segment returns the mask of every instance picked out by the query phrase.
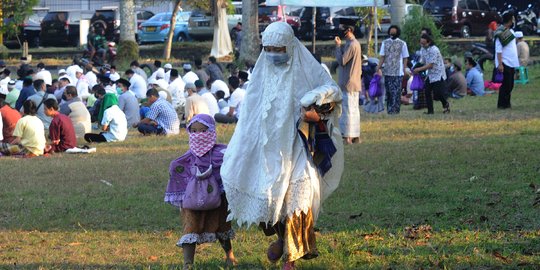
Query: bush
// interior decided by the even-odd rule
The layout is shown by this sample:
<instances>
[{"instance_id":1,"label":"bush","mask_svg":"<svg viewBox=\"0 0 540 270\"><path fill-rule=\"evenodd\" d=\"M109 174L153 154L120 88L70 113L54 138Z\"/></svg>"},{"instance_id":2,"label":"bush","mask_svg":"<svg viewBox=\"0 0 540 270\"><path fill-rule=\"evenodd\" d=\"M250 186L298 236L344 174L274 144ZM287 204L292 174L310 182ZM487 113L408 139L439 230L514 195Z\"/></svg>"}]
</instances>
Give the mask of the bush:
<instances>
[{"instance_id":1,"label":"bush","mask_svg":"<svg viewBox=\"0 0 540 270\"><path fill-rule=\"evenodd\" d=\"M441 52L443 56L447 55L448 49L446 43L442 42L443 36L440 29L436 26L431 16L425 16L421 11L417 9L413 9L405 19L402 29L401 36L407 44L409 51L410 56L420 49L420 42L421 32L422 28L427 28L431 30L433 37L434 42Z\"/></svg>"},{"instance_id":2,"label":"bush","mask_svg":"<svg viewBox=\"0 0 540 270\"><path fill-rule=\"evenodd\" d=\"M139 58L139 48L137 43L133 41L120 41L118 46L118 50L116 58L117 65L119 65L125 62L130 62L134 60L138 60Z\"/></svg>"},{"instance_id":3,"label":"bush","mask_svg":"<svg viewBox=\"0 0 540 270\"><path fill-rule=\"evenodd\" d=\"M0 45L0 59L7 59L9 55L8 54L8 48L5 46L1 44Z\"/></svg>"}]
</instances>

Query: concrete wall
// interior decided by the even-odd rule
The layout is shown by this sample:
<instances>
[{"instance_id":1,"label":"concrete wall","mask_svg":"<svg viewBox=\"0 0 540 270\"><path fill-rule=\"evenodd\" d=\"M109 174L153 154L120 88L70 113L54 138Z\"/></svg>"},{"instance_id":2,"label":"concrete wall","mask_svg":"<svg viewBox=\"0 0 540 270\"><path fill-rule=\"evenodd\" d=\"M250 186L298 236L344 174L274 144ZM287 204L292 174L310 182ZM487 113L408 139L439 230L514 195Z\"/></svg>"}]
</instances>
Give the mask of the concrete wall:
<instances>
[{"instance_id":1,"label":"concrete wall","mask_svg":"<svg viewBox=\"0 0 540 270\"><path fill-rule=\"evenodd\" d=\"M101 8L104 6L120 6L120 0L41 0L37 7L48 7L51 11L62 10L88 10L93 11ZM172 11L171 1L165 0L155 0L152 5L152 1L148 1L136 0L136 6L141 8L149 10L155 13L161 12Z\"/></svg>"}]
</instances>

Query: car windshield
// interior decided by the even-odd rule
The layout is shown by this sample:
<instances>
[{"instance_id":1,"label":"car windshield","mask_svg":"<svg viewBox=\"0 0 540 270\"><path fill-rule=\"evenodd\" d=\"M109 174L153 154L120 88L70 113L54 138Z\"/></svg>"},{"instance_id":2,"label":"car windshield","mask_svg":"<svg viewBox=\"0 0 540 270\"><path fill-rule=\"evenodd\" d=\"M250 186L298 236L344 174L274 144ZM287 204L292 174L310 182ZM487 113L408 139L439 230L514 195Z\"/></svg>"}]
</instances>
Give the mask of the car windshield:
<instances>
[{"instance_id":1,"label":"car windshield","mask_svg":"<svg viewBox=\"0 0 540 270\"><path fill-rule=\"evenodd\" d=\"M170 21L172 16L172 14L170 13L166 13L162 14L158 14L154 16L148 20L149 22L164 21Z\"/></svg>"},{"instance_id":2,"label":"car windshield","mask_svg":"<svg viewBox=\"0 0 540 270\"><path fill-rule=\"evenodd\" d=\"M259 6L259 15L263 15L268 16L277 15L278 10L277 7L272 6L268 6L262 7L264 6Z\"/></svg>"},{"instance_id":3,"label":"car windshield","mask_svg":"<svg viewBox=\"0 0 540 270\"><path fill-rule=\"evenodd\" d=\"M450 9L453 7L454 3L454 1L452 0L426 0L423 6L427 10L435 10Z\"/></svg>"},{"instance_id":4,"label":"car windshield","mask_svg":"<svg viewBox=\"0 0 540 270\"><path fill-rule=\"evenodd\" d=\"M46 21L59 21L63 22L66 21L67 13L65 12L49 12L45 17L43 20Z\"/></svg>"},{"instance_id":5,"label":"car windshield","mask_svg":"<svg viewBox=\"0 0 540 270\"><path fill-rule=\"evenodd\" d=\"M96 11L93 17L96 18L107 20L114 20L115 18L115 12L112 10L103 10L99 11L100 10Z\"/></svg>"}]
</instances>

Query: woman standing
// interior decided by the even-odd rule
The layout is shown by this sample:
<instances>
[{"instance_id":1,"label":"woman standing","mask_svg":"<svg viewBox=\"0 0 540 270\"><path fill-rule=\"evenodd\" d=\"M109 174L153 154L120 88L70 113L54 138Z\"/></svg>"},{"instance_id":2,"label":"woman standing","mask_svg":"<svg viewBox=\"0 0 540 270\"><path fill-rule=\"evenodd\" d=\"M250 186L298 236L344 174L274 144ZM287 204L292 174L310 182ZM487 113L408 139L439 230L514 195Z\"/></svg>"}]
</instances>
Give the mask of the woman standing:
<instances>
[{"instance_id":1,"label":"woman standing","mask_svg":"<svg viewBox=\"0 0 540 270\"><path fill-rule=\"evenodd\" d=\"M437 46L435 45L431 36L427 34L423 34L420 39L420 43L424 50L422 50L422 58L425 62L423 66L414 69L412 74L418 74L423 71L429 70L427 77L426 92L426 105L428 110L425 114L434 114L433 101L434 97L442 102L443 109L443 113L450 113L450 104L447 100L444 92L445 88L446 73L443 58Z\"/></svg>"},{"instance_id":2,"label":"woman standing","mask_svg":"<svg viewBox=\"0 0 540 270\"><path fill-rule=\"evenodd\" d=\"M296 260L301 258L310 259L318 256L315 239L314 226L317 219L321 203L337 188L343 169L343 145L338 124L341 111L341 90L329 75L294 35L292 28L285 22L275 22L268 26L262 36L263 50L256 63L240 112L240 117L233 136L226 151L221 172L230 210L229 219L236 219L239 224L259 224L267 235L277 234L279 239L269 248L268 257L272 262L282 258L285 263L284 269L292 269Z\"/></svg>"},{"instance_id":3,"label":"woman standing","mask_svg":"<svg viewBox=\"0 0 540 270\"><path fill-rule=\"evenodd\" d=\"M217 58L221 58L229 55L232 51L232 44L230 36L228 27L227 14L227 0L218 0L213 4L214 18L214 30L213 43L210 55Z\"/></svg>"}]
</instances>

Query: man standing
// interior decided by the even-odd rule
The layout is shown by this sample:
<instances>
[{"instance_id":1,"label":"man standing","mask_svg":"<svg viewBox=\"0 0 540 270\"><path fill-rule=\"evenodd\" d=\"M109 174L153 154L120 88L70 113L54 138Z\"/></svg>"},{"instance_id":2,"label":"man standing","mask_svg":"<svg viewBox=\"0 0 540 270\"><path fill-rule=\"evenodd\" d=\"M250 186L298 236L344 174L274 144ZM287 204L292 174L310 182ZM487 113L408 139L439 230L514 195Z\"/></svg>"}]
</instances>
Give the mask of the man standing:
<instances>
[{"instance_id":1,"label":"man standing","mask_svg":"<svg viewBox=\"0 0 540 270\"><path fill-rule=\"evenodd\" d=\"M497 32L495 39L495 52L496 50L495 65L499 72L503 72L503 81L499 91L498 102L497 107L500 109L507 109L511 108L511 93L513 89L514 83L515 68L519 66L519 62L515 37L513 30L511 28L514 22L514 15L511 11L507 13L503 14L503 23L504 29Z\"/></svg>"},{"instance_id":2,"label":"man standing","mask_svg":"<svg viewBox=\"0 0 540 270\"><path fill-rule=\"evenodd\" d=\"M524 67L528 66L529 56L530 56L528 43L523 40L523 34L521 31L517 31L516 33L515 31L515 36L517 39L517 45L516 43L517 49L519 62L520 66Z\"/></svg>"},{"instance_id":3,"label":"man standing","mask_svg":"<svg viewBox=\"0 0 540 270\"><path fill-rule=\"evenodd\" d=\"M407 44L399 38L400 34L400 28L396 25L391 25L388 31L390 38L389 38L382 42L380 53L380 60L377 69L378 70L382 69L382 73L384 76L384 81L386 92L387 114L399 114L401 102L401 86L405 68L407 67L407 61L409 56L408 51Z\"/></svg>"},{"instance_id":4,"label":"man standing","mask_svg":"<svg viewBox=\"0 0 540 270\"><path fill-rule=\"evenodd\" d=\"M335 37L335 42L336 46L335 53L336 59L338 63L339 76L338 83L343 94L343 98L342 102L343 112L339 122L342 135L346 144L360 143L360 122L359 99L359 93L361 90L361 85L360 81L362 70L362 59L361 48L353 33L354 31L354 26L341 24L340 29L342 32L342 36L346 42L342 45L341 37Z\"/></svg>"}]
</instances>

